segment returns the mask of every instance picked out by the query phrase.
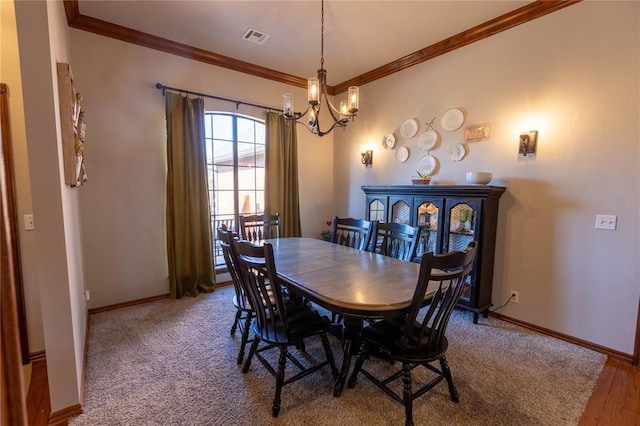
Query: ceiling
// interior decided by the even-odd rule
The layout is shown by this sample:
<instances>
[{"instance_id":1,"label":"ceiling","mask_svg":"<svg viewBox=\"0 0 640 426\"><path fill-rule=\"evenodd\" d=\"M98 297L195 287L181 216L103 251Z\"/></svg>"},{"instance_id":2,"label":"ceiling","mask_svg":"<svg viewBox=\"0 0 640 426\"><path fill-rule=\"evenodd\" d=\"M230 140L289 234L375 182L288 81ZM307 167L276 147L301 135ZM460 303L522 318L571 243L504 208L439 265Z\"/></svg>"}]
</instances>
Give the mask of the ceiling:
<instances>
[{"instance_id":1,"label":"ceiling","mask_svg":"<svg viewBox=\"0 0 640 426\"><path fill-rule=\"evenodd\" d=\"M286 74L300 81L287 81L300 86L320 68L321 1L317 0L281 1L270 0L256 1L238 0L234 1L146 0L139 1L79 0L74 13L80 15L73 25L74 17L65 3L70 25L80 28L103 34L113 24L136 31L136 39L144 38L137 33L143 33L201 50L201 54L251 64L265 69L266 74ZM395 69L402 63L401 59L439 43L444 48L439 54L451 50L451 37L502 16L518 16L516 9L544 5L546 14L565 6L565 1L538 2L501 0L497 1L365 1L326 0L324 7L324 67L328 70L327 81L329 86L368 82L358 78L378 68L391 65ZM270 35L263 44L256 44L242 38L248 28ZM526 19L504 25L503 30L537 17L528 12ZM464 44L476 41L487 36L483 35ZM419 62L428 59L422 54Z\"/></svg>"}]
</instances>

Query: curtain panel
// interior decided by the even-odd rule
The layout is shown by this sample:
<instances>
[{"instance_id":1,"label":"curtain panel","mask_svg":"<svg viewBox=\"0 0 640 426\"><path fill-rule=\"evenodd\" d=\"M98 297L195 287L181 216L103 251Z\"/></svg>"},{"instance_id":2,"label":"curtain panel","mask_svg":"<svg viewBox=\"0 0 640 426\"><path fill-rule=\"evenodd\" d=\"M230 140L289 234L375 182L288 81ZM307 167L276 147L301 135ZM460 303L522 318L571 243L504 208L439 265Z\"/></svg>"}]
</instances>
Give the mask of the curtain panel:
<instances>
[{"instance_id":1,"label":"curtain panel","mask_svg":"<svg viewBox=\"0 0 640 426\"><path fill-rule=\"evenodd\" d=\"M204 98L193 99L171 92L166 92L167 152L166 225L170 296L174 298L180 298L184 295L196 296L201 292L209 292L215 289L215 281L212 247L212 233L206 164L204 120Z\"/></svg>"},{"instance_id":2,"label":"curtain panel","mask_svg":"<svg viewBox=\"0 0 640 426\"><path fill-rule=\"evenodd\" d=\"M282 114L270 111L266 113L265 127L266 139L265 168L265 213L271 214L280 213L281 217L281 229L283 237L297 237L301 236L299 201L297 142L296 123L286 122Z\"/></svg>"}]
</instances>

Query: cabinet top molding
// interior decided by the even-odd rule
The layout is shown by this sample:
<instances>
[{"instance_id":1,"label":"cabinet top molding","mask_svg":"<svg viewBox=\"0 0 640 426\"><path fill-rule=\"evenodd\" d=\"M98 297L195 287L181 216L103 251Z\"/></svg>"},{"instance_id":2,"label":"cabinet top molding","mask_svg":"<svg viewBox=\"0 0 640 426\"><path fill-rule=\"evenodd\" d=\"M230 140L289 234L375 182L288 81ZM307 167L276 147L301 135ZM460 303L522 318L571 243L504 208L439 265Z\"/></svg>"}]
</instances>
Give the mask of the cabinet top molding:
<instances>
[{"instance_id":1,"label":"cabinet top molding","mask_svg":"<svg viewBox=\"0 0 640 426\"><path fill-rule=\"evenodd\" d=\"M397 185L375 186L365 186L360 187L367 194L411 195L427 195L450 196L483 197L500 197L505 191L507 187L486 185Z\"/></svg>"}]
</instances>

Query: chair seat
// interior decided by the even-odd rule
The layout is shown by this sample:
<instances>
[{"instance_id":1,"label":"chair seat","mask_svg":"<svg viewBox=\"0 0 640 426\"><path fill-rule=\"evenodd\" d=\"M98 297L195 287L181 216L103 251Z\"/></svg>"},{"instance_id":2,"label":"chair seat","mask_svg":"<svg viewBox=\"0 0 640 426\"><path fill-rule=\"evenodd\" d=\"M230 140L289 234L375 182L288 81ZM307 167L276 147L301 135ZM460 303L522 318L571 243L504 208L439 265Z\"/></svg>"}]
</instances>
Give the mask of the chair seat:
<instances>
[{"instance_id":1,"label":"chair seat","mask_svg":"<svg viewBox=\"0 0 640 426\"><path fill-rule=\"evenodd\" d=\"M274 326L260 328L255 318L252 324L252 331L263 340L268 343L278 343L280 344L288 342L294 344L309 336L321 333L326 331L329 323L317 313L304 304L289 304L287 307L287 319L290 335L288 338L285 332L282 323L278 318L273 322Z\"/></svg>"},{"instance_id":2,"label":"chair seat","mask_svg":"<svg viewBox=\"0 0 640 426\"><path fill-rule=\"evenodd\" d=\"M404 362L428 362L439 358L448 349L448 341L444 335L439 346L432 348L427 348L429 329L418 342L420 330L418 323L412 329L411 336L405 344L403 341L405 322L404 318L397 318L395 319L378 321L363 329L361 333L363 339L370 341L384 351L392 359Z\"/></svg>"},{"instance_id":3,"label":"chair seat","mask_svg":"<svg viewBox=\"0 0 640 426\"><path fill-rule=\"evenodd\" d=\"M252 307L249 299L245 292L239 300L238 295L234 295L233 299L233 303L236 308L243 311L252 311L254 307ZM269 293L269 300L271 304L275 304L275 297L273 291L269 290L268 295ZM285 303L288 303L289 299L287 294L283 292L283 296Z\"/></svg>"}]
</instances>

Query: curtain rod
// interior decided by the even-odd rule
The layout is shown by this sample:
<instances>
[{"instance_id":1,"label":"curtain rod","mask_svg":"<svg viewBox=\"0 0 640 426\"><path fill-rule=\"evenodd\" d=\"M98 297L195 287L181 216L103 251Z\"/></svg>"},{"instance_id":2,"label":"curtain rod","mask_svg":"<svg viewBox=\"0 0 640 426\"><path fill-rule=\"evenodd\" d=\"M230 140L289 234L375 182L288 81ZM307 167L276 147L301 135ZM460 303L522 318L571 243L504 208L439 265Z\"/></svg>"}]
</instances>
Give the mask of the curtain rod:
<instances>
[{"instance_id":1,"label":"curtain rod","mask_svg":"<svg viewBox=\"0 0 640 426\"><path fill-rule=\"evenodd\" d=\"M283 110L276 108L266 106L222 97L217 96L208 94L200 93L182 89L166 86L160 83L156 83L155 87L160 90L162 90L162 94L165 94L166 90L170 90L183 93L220 100L236 104L236 109L238 109L239 105L246 105L268 110L272 111L283 112Z\"/></svg>"}]
</instances>

